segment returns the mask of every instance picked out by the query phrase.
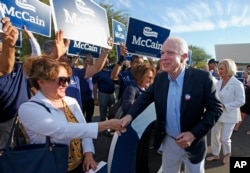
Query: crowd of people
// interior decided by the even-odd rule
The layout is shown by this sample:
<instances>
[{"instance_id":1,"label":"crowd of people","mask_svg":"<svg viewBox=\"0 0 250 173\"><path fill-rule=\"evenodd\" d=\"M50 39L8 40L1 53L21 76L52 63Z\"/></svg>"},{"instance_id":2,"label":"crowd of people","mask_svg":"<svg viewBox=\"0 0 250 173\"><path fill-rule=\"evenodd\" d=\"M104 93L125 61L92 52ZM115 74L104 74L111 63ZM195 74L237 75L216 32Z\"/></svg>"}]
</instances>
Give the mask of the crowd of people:
<instances>
[{"instance_id":1,"label":"crowd of people","mask_svg":"<svg viewBox=\"0 0 250 173\"><path fill-rule=\"evenodd\" d=\"M120 43L120 56L116 64L111 69L109 65L109 49L102 48L100 55L94 63L91 54L86 55L83 68L78 68L76 64L78 58L68 56L66 52L70 41L64 39L62 29L57 32L54 40L48 40L44 42L41 49L39 44L31 32L24 27L24 33L28 36L32 50L31 55L22 63L16 60L15 45L19 33L6 16L1 21L3 25L2 42L0 46L0 113L0 149L5 147L15 117L17 113L30 143L45 143L46 136L50 136L53 143L60 143L69 145L68 173L77 173L97 169L97 163L94 158L95 151L93 140L97 138L100 131L115 131L120 135L126 132L126 127L149 105L154 101L156 114L154 141L154 148L162 151L162 169L164 173L179 172L183 162L187 172L198 173L205 173L205 159L211 161L220 159L220 153L221 147L224 155L222 162L227 164L231 155L231 138L233 131L237 131L244 118L250 113L249 106L250 76L248 72L244 75L248 82L244 89L244 84L235 78L237 67L233 59L225 59L219 62L212 58L208 63L209 70L201 70L187 66L188 54L188 44L180 37L170 37L165 40L161 52L161 57L156 68L151 61L145 63L142 56L133 55L130 63L124 59L128 52L124 44ZM116 119L107 119L107 112L111 105L122 96L122 116ZM206 136L211 129L211 139L212 155L206 158L207 152ZM95 105L99 106L100 122L92 121ZM148 147L150 141L143 141L142 147ZM111 47L113 46L112 37L106 40ZM116 85L119 85L119 95L115 94ZM138 163L143 160L145 153L142 152ZM149 168L139 163L139 167ZM49 113L43 106L48 107Z\"/></svg>"}]
</instances>

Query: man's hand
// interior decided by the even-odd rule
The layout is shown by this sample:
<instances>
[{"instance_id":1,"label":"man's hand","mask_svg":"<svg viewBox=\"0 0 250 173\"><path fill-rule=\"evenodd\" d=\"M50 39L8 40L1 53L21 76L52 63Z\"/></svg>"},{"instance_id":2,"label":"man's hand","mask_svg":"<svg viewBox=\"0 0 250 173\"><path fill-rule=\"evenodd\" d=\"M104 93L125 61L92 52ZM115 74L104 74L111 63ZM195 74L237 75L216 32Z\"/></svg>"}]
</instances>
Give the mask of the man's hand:
<instances>
[{"instance_id":1,"label":"man's hand","mask_svg":"<svg viewBox=\"0 0 250 173\"><path fill-rule=\"evenodd\" d=\"M3 33L1 33L2 37L2 43L0 51L0 76L11 73L11 72L13 69L15 61L15 45L18 38L18 32L16 28L12 25L9 18L7 17L5 17L1 19L1 21L3 25L2 29L3 31Z\"/></svg>"},{"instance_id":2,"label":"man's hand","mask_svg":"<svg viewBox=\"0 0 250 173\"><path fill-rule=\"evenodd\" d=\"M194 135L190 132L185 132L181 133L181 134L177 136L176 140L176 144L180 146L180 147L184 149L189 147L195 139Z\"/></svg>"},{"instance_id":3,"label":"man's hand","mask_svg":"<svg viewBox=\"0 0 250 173\"><path fill-rule=\"evenodd\" d=\"M121 56L125 57L128 53L127 48L124 44L125 43L120 43L120 56Z\"/></svg>"},{"instance_id":4,"label":"man's hand","mask_svg":"<svg viewBox=\"0 0 250 173\"><path fill-rule=\"evenodd\" d=\"M123 127L127 127L130 123L132 120L132 116L128 114L126 115L121 119L122 125Z\"/></svg>"},{"instance_id":5,"label":"man's hand","mask_svg":"<svg viewBox=\"0 0 250 173\"><path fill-rule=\"evenodd\" d=\"M7 46L14 47L18 38L18 31L11 23L9 18L8 17L4 17L4 19L3 17L1 21L3 24L3 26L2 31L3 29L2 37L3 45Z\"/></svg>"},{"instance_id":6,"label":"man's hand","mask_svg":"<svg viewBox=\"0 0 250 173\"><path fill-rule=\"evenodd\" d=\"M107 54L108 54L113 47L113 38L111 37L109 37L107 41L107 44L112 48L110 49L102 48L102 53Z\"/></svg>"}]
</instances>

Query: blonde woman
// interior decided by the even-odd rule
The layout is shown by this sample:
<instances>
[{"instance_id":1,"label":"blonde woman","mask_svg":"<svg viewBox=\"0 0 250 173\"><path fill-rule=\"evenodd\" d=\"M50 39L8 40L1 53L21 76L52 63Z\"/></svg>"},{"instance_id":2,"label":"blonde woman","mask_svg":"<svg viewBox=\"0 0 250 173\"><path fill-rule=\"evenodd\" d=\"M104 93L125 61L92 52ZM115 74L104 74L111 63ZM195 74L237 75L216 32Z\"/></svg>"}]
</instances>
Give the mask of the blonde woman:
<instances>
[{"instance_id":1,"label":"blonde woman","mask_svg":"<svg viewBox=\"0 0 250 173\"><path fill-rule=\"evenodd\" d=\"M229 162L231 154L231 137L235 124L240 121L240 108L245 102L245 93L243 84L239 80L234 77L236 74L237 68L235 62L231 59L225 59L220 62L218 66L219 72L221 78L216 84L216 91L218 95L223 106L223 112L217 123L215 125L211 130L211 142L212 156L207 157L207 161L220 160L220 155L219 157L221 147L224 155L223 162L225 165Z\"/></svg>"}]
</instances>

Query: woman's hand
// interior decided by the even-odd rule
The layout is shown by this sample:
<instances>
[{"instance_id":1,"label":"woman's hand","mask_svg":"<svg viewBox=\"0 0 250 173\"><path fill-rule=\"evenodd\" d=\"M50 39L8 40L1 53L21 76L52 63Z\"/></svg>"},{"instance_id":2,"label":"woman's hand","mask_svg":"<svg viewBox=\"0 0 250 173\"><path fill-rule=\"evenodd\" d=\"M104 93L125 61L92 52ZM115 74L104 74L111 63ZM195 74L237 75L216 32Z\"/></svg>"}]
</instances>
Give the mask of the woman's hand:
<instances>
[{"instance_id":1,"label":"woman's hand","mask_svg":"<svg viewBox=\"0 0 250 173\"><path fill-rule=\"evenodd\" d=\"M93 155L94 154L90 152L86 152L84 155L83 167L83 171L85 172L89 172L90 169L93 169L95 171L97 168L98 163L94 160Z\"/></svg>"},{"instance_id":2,"label":"woman's hand","mask_svg":"<svg viewBox=\"0 0 250 173\"><path fill-rule=\"evenodd\" d=\"M70 42L70 40L66 39L65 42L63 36L63 31L61 30L59 30L56 34L54 42L54 47L53 52L48 56L54 59L58 59L56 60L60 59L61 56L65 54L69 46Z\"/></svg>"},{"instance_id":3,"label":"woman's hand","mask_svg":"<svg viewBox=\"0 0 250 173\"><path fill-rule=\"evenodd\" d=\"M108 127L110 127L108 129L117 131L121 132L125 132L126 131L125 127L122 126L122 123L120 119L114 119L116 118L108 120L108 125L109 123Z\"/></svg>"},{"instance_id":4,"label":"woman's hand","mask_svg":"<svg viewBox=\"0 0 250 173\"><path fill-rule=\"evenodd\" d=\"M122 127L122 123L120 119L111 119L107 121L103 121L99 122L98 129L99 132L101 132L109 129L115 131L117 131L120 136L120 133L126 132L126 128L123 126Z\"/></svg>"}]
</instances>

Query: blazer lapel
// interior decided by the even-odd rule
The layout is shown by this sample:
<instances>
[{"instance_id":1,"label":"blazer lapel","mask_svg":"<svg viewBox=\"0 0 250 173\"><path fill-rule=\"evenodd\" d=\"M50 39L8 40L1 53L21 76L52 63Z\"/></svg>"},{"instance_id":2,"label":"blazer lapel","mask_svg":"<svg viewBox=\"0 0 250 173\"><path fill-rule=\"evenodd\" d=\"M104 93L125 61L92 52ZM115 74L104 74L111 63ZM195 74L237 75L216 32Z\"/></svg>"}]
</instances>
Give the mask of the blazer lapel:
<instances>
[{"instance_id":1,"label":"blazer lapel","mask_svg":"<svg viewBox=\"0 0 250 173\"><path fill-rule=\"evenodd\" d=\"M163 106L163 110L161 110L165 113L162 115L164 115L163 119L166 121L167 104L168 93L169 87L169 82L168 75L166 75L166 79L164 81L163 79L163 83L162 98L161 96L162 100L163 98L162 103L166 105Z\"/></svg>"},{"instance_id":2,"label":"blazer lapel","mask_svg":"<svg viewBox=\"0 0 250 173\"><path fill-rule=\"evenodd\" d=\"M159 107L160 109L159 111L161 112L158 117L158 120L161 122L165 122L166 120L167 100L169 86L168 73L164 72L161 72L161 74L159 74L159 78L154 82L155 88L157 94L156 98L159 103L163 105Z\"/></svg>"},{"instance_id":3,"label":"blazer lapel","mask_svg":"<svg viewBox=\"0 0 250 173\"><path fill-rule=\"evenodd\" d=\"M191 99L191 95L193 86L194 85L194 81L192 75L193 77L193 73L191 68L186 68L184 79L183 87L181 102L181 116L183 115L188 103L187 99Z\"/></svg>"}]
</instances>

